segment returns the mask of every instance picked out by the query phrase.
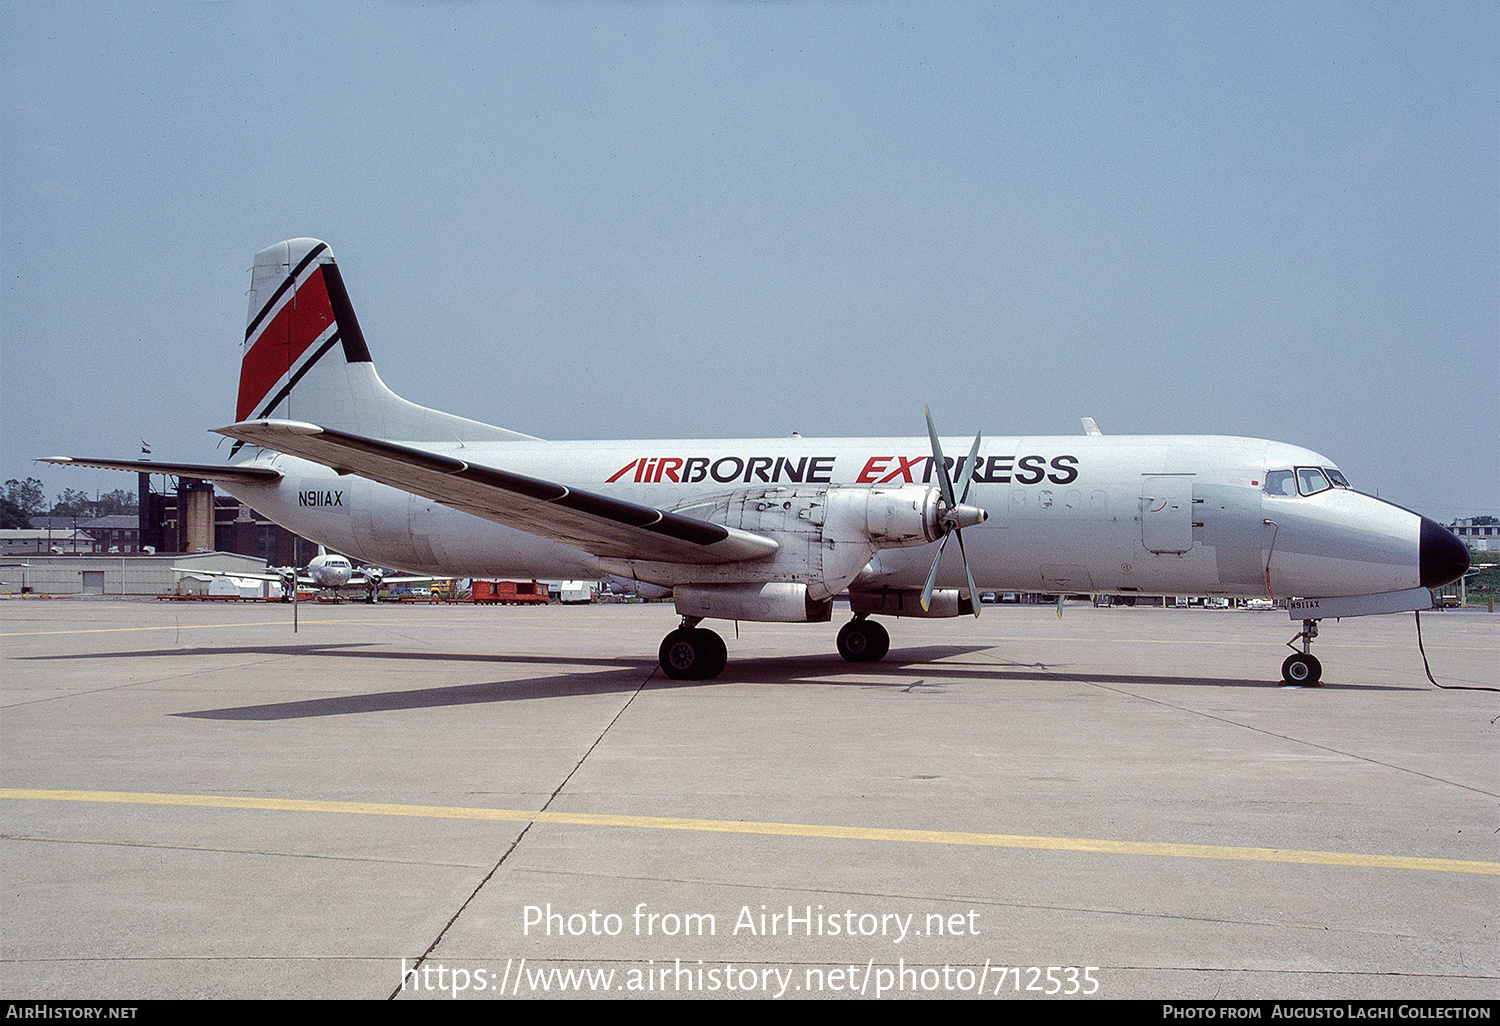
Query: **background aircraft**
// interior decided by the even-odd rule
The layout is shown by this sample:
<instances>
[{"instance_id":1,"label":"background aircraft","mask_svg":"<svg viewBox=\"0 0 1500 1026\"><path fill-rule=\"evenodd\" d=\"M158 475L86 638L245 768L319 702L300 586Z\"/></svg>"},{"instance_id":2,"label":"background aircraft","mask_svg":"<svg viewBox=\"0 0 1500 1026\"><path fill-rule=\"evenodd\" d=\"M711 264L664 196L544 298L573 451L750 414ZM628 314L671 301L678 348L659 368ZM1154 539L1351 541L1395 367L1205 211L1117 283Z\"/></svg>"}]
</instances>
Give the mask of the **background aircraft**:
<instances>
[{"instance_id":1,"label":"background aircraft","mask_svg":"<svg viewBox=\"0 0 1500 1026\"><path fill-rule=\"evenodd\" d=\"M683 623L660 644L659 665L675 680L714 677L725 667L726 647L703 619L815 622L831 620L834 597L847 590L854 618L838 632L839 653L855 663L882 658L890 636L874 616L956 616L978 611L977 590L1297 597L1301 648L1282 664L1287 682L1317 682L1322 668L1309 649L1321 618L1431 607L1430 591L1468 569L1467 550L1451 533L1427 518L1357 492L1329 458L1283 442L1215 436L1105 436L946 440L929 424L926 438L704 440L552 442L413 404L390 391L378 376L333 255L322 241L294 238L256 255L235 423L217 430L235 440L230 467L152 463L151 470L205 477L290 529L367 560L462 576L619 577L670 590ZM140 470L138 462L56 457L53 462Z\"/></svg>"},{"instance_id":2,"label":"background aircraft","mask_svg":"<svg viewBox=\"0 0 1500 1026\"><path fill-rule=\"evenodd\" d=\"M173 566L174 572L200 577L228 577L277 582L283 587L282 601L292 602L295 598L293 584L324 590L363 589L366 593L366 602L376 603L380 586L410 583L423 583L451 579L446 577L397 574L380 567L364 566L355 569L347 557L336 553L327 553L324 545L319 545L317 555L310 560L306 568L282 567L268 567L265 573L219 571Z\"/></svg>"}]
</instances>

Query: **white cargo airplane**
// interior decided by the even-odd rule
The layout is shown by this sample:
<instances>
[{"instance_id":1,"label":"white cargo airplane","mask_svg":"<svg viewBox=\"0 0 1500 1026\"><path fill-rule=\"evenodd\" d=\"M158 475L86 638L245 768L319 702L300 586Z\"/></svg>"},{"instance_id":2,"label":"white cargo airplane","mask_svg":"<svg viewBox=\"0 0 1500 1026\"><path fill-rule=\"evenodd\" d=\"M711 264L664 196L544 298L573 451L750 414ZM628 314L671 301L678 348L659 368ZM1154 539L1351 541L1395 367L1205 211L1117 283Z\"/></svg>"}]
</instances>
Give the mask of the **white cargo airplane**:
<instances>
[{"instance_id":1,"label":"white cargo airplane","mask_svg":"<svg viewBox=\"0 0 1500 1026\"><path fill-rule=\"evenodd\" d=\"M1317 683L1322 667L1309 651L1320 618L1430 608L1429 590L1459 577L1469 567L1468 552L1453 534L1427 518L1353 490L1331 460L1307 449L1266 440L1212 436L1106 436L1090 423L1084 436L975 438L961 464L946 457L930 417L928 438L711 440L552 442L412 404L389 390L377 375L332 252L317 239L291 239L256 255L234 425L216 430L236 440L228 467L57 457L52 462L184 474L213 480L242 501L299 534L368 561L439 574L594 579L612 575L671 592L683 621L660 645L660 667L672 679L710 679L725 669L726 647L703 619L826 623L836 595L848 590L853 617L838 633L838 651L852 663L879 660L889 648L889 634L872 616L955 616L978 611L974 597L982 590L1287 598L1302 628L1281 672L1288 683ZM958 541L961 560L941 560L950 536Z\"/></svg>"},{"instance_id":2,"label":"white cargo airplane","mask_svg":"<svg viewBox=\"0 0 1500 1026\"><path fill-rule=\"evenodd\" d=\"M173 571L187 575L201 577L231 577L280 583L283 588L283 601L294 601L293 580L298 584L326 590L361 589L366 592L366 602L376 603L379 588L383 585L437 581L451 579L446 577L402 575L392 574L382 567L366 566L355 569L346 556L326 552L325 546L320 544L316 555L309 562L306 568L287 567L268 567L266 572L220 571L174 566Z\"/></svg>"}]
</instances>

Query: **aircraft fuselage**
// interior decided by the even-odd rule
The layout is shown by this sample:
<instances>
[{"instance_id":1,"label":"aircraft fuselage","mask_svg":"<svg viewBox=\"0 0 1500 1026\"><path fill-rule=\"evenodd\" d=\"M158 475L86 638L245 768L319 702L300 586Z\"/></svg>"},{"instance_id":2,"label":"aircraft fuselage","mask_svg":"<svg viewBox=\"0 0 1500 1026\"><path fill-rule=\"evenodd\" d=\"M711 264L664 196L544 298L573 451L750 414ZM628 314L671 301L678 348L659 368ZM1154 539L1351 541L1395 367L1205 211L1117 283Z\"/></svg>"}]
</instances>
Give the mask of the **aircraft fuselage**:
<instances>
[{"instance_id":1,"label":"aircraft fuselage","mask_svg":"<svg viewBox=\"0 0 1500 1026\"><path fill-rule=\"evenodd\" d=\"M982 442L969 501L989 512L989 520L965 532L975 583L983 590L1252 596L1359 595L1415 588L1421 581L1421 517L1388 503L1326 482L1338 472L1332 461L1310 450L1273 441L1221 436L993 437ZM754 440L426 442L428 450L651 506L672 510L729 492L814 486L936 485L926 438L822 439L796 437ZM285 474L274 484L227 484L234 495L301 535L366 561L435 573L570 578L633 574L617 562L448 508L435 501L286 455L263 453L257 460ZM932 560L932 546L881 550L856 583L862 587L921 588ZM1319 468L1325 481L1310 495L1295 488L1296 468ZM955 558L940 570L939 587L963 586L962 564ZM1291 472L1290 494L1267 494L1267 474ZM965 439L944 441L944 452L965 452Z\"/></svg>"}]
</instances>

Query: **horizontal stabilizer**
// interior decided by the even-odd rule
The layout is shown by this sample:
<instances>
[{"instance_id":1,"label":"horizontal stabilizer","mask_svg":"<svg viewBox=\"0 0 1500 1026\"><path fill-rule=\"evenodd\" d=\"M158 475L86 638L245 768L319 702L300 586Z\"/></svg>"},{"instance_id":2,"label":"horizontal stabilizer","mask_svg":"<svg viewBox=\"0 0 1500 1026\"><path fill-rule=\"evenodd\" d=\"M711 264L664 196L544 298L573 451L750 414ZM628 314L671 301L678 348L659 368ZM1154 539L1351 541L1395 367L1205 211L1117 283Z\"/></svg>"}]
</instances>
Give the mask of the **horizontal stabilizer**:
<instances>
[{"instance_id":1,"label":"horizontal stabilizer","mask_svg":"<svg viewBox=\"0 0 1500 1026\"><path fill-rule=\"evenodd\" d=\"M178 476L216 481L268 483L279 479L283 476L281 472L270 467L174 463L132 460L110 460L78 457L56 456L38 460L59 465L98 468Z\"/></svg>"},{"instance_id":2,"label":"horizontal stabilizer","mask_svg":"<svg viewBox=\"0 0 1500 1026\"><path fill-rule=\"evenodd\" d=\"M258 420L215 429L218 433L271 450L283 452L417 494L485 519L564 543L599 556L674 563L715 564L768 557L780 548L774 539L736 529L407 446L301 422Z\"/></svg>"}]
</instances>

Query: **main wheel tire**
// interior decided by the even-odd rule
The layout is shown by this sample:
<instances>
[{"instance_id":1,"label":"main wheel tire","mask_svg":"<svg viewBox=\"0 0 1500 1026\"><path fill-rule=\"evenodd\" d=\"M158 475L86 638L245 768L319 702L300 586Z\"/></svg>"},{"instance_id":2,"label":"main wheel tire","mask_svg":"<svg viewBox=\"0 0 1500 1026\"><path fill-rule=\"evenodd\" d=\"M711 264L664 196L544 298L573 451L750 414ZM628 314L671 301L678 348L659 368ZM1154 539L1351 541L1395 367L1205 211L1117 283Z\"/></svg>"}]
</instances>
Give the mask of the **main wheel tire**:
<instances>
[{"instance_id":1,"label":"main wheel tire","mask_svg":"<svg viewBox=\"0 0 1500 1026\"><path fill-rule=\"evenodd\" d=\"M701 674L697 679L712 679L718 677L724 670L727 664L727 646L721 637L712 630L697 628L694 632L698 637L700 644L700 651L704 653L705 661Z\"/></svg>"},{"instance_id":2,"label":"main wheel tire","mask_svg":"<svg viewBox=\"0 0 1500 1026\"><path fill-rule=\"evenodd\" d=\"M675 680L688 680L695 679L693 673L700 660L698 648L693 642L692 632L687 629L679 629L671 632L665 637L659 649L659 665L666 676Z\"/></svg>"},{"instance_id":3,"label":"main wheel tire","mask_svg":"<svg viewBox=\"0 0 1500 1026\"><path fill-rule=\"evenodd\" d=\"M839 629L836 641L837 649L842 658L851 663L863 662L869 640L863 629L862 621L851 621Z\"/></svg>"},{"instance_id":4,"label":"main wheel tire","mask_svg":"<svg viewBox=\"0 0 1500 1026\"><path fill-rule=\"evenodd\" d=\"M1282 675L1284 683L1290 686L1318 686L1321 682L1321 662L1310 654L1297 653L1288 657L1282 664Z\"/></svg>"},{"instance_id":5,"label":"main wheel tire","mask_svg":"<svg viewBox=\"0 0 1500 1026\"><path fill-rule=\"evenodd\" d=\"M855 663L876 662L888 653L890 642L889 634L880 623L865 619L848 622L840 630L837 637L837 647L840 655L847 661Z\"/></svg>"},{"instance_id":6,"label":"main wheel tire","mask_svg":"<svg viewBox=\"0 0 1500 1026\"><path fill-rule=\"evenodd\" d=\"M659 665L666 676L675 680L701 680L716 677L723 671L727 662L727 649L722 639L714 631L698 628L679 628L666 635L659 649Z\"/></svg>"}]
</instances>

